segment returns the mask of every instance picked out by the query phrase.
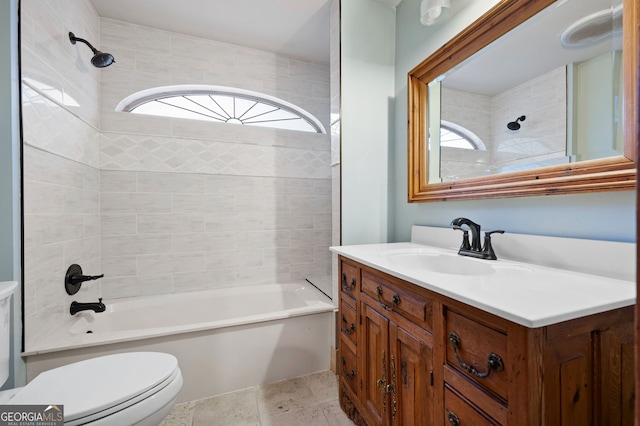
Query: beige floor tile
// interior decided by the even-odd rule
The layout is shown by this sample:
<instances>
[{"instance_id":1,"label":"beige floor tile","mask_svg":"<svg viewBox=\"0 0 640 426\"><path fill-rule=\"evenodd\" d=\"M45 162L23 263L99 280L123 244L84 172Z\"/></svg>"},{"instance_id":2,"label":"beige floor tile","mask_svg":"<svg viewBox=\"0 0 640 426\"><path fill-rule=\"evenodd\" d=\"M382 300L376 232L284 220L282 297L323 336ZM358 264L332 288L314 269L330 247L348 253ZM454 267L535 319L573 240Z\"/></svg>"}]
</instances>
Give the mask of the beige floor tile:
<instances>
[{"instance_id":1,"label":"beige floor tile","mask_svg":"<svg viewBox=\"0 0 640 426\"><path fill-rule=\"evenodd\" d=\"M262 415L262 426L335 426L328 422L322 410L319 405L314 405L312 406L290 411L270 417Z\"/></svg>"},{"instance_id":2,"label":"beige floor tile","mask_svg":"<svg viewBox=\"0 0 640 426\"><path fill-rule=\"evenodd\" d=\"M176 405L160 426L354 426L339 406L337 378L330 370L279 382L260 386L200 400Z\"/></svg>"},{"instance_id":3,"label":"beige floor tile","mask_svg":"<svg viewBox=\"0 0 640 426\"><path fill-rule=\"evenodd\" d=\"M261 416L272 418L278 415L291 411L295 411L312 406L317 404L317 400L303 378L299 377L293 379L260 386L258 390L258 404Z\"/></svg>"},{"instance_id":4,"label":"beige floor tile","mask_svg":"<svg viewBox=\"0 0 640 426\"><path fill-rule=\"evenodd\" d=\"M336 399L338 396L338 382L337 377L331 370L315 373L308 375L302 377L317 399L319 403Z\"/></svg>"},{"instance_id":5,"label":"beige floor tile","mask_svg":"<svg viewBox=\"0 0 640 426\"><path fill-rule=\"evenodd\" d=\"M255 387L243 390L197 401L194 409L193 418L193 426L239 426L237 425L249 426L260 425L260 416L257 403L257 391Z\"/></svg>"},{"instance_id":6,"label":"beige floor tile","mask_svg":"<svg viewBox=\"0 0 640 426\"><path fill-rule=\"evenodd\" d=\"M323 412L328 422L332 426L354 426L355 424L351 421L340 407L338 399L323 403L319 405Z\"/></svg>"},{"instance_id":7,"label":"beige floor tile","mask_svg":"<svg viewBox=\"0 0 640 426\"><path fill-rule=\"evenodd\" d=\"M164 420L159 426L192 426L193 411L195 406L195 402L185 402L187 403L176 404Z\"/></svg>"}]
</instances>

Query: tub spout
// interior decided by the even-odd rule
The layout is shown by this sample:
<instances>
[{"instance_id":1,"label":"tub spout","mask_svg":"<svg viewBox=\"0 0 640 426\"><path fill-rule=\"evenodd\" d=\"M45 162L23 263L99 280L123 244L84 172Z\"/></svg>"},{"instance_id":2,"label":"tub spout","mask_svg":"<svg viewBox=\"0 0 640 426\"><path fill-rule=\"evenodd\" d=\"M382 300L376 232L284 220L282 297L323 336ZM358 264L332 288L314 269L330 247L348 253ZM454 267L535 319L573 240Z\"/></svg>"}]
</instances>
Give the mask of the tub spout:
<instances>
[{"instance_id":1,"label":"tub spout","mask_svg":"<svg viewBox=\"0 0 640 426\"><path fill-rule=\"evenodd\" d=\"M99 312L103 312L106 310L106 306L102 302L102 298L99 298L99 302L85 303L80 303L76 301L73 301L70 306L70 315L74 315L78 312L86 310L92 310L97 313Z\"/></svg>"}]
</instances>

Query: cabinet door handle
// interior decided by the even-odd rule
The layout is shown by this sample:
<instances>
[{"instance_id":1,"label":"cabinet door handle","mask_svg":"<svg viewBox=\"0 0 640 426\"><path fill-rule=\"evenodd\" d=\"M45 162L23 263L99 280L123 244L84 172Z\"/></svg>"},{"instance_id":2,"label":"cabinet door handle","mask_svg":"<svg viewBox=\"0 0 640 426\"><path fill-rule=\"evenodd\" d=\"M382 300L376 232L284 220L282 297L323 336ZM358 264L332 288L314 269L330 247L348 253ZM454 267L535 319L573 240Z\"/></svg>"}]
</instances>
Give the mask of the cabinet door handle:
<instances>
[{"instance_id":1,"label":"cabinet door handle","mask_svg":"<svg viewBox=\"0 0 640 426\"><path fill-rule=\"evenodd\" d=\"M347 292L349 292L353 290L356 286L356 279L352 277L350 285L347 285L347 277L345 273L342 273L342 289Z\"/></svg>"},{"instance_id":2,"label":"cabinet door handle","mask_svg":"<svg viewBox=\"0 0 640 426\"><path fill-rule=\"evenodd\" d=\"M350 327L347 328L346 324L348 323L344 315L341 315L342 321L345 324L341 327L341 331L346 335L350 335L355 332L355 323L352 323Z\"/></svg>"},{"instance_id":3,"label":"cabinet door handle","mask_svg":"<svg viewBox=\"0 0 640 426\"><path fill-rule=\"evenodd\" d=\"M376 290L378 299L378 301L383 308L388 311L393 311L396 305L397 307L401 302L400 296L398 294L394 294L392 298L392 304L388 304L384 301L382 297L383 291L381 286L377 286Z\"/></svg>"},{"instance_id":4,"label":"cabinet door handle","mask_svg":"<svg viewBox=\"0 0 640 426\"><path fill-rule=\"evenodd\" d=\"M376 381L376 386L381 388L381 393L382 411L385 412L386 410L386 396L387 392L386 381L386 358L385 353L383 350L381 360L381 367L382 377Z\"/></svg>"},{"instance_id":5,"label":"cabinet door handle","mask_svg":"<svg viewBox=\"0 0 640 426\"><path fill-rule=\"evenodd\" d=\"M395 385L396 383L396 370L394 357L392 354L391 359L391 382L387 386L387 392L391 394L391 411L392 419L396 419L395 418L397 411L397 402Z\"/></svg>"},{"instance_id":6,"label":"cabinet door handle","mask_svg":"<svg viewBox=\"0 0 640 426\"><path fill-rule=\"evenodd\" d=\"M459 419L455 413L451 411L448 411L448 420L451 426L460 426L460 422Z\"/></svg>"},{"instance_id":7,"label":"cabinet door handle","mask_svg":"<svg viewBox=\"0 0 640 426\"><path fill-rule=\"evenodd\" d=\"M458 351L461 345L461 338L453 331L449 333L449 340L453 347L455 357L460 366L468 372L479 378L485 378L494 370L499 372L504 370L504 365L501 357L493 352L489 354L487 362L487 371L483 373L478 371L471 365L463 361L460 357Z\"/></svg>"}]
</instances>

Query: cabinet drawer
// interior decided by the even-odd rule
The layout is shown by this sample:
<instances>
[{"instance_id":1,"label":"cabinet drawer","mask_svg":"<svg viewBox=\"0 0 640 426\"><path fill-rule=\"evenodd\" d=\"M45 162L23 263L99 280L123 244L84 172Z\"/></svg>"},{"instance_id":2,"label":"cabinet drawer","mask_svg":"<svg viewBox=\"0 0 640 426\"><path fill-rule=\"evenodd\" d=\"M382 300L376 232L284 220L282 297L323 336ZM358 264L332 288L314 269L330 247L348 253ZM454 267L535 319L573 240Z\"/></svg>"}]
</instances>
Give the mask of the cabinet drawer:
<instances>
[{"instance_id":1,"label":"cabinet drawer","mask_svg":"<svg viewBox=\"0 0 640 426\"><path fill-rule=\"evenodd\" d=\"M357 382L358 381L357 372L356 356L354 352L350 350L346 344L344 344L343 339L341 339L340 356L341 357L340 364L340 374L344 382L353 393L357 395L358 394L357 389L358 389Z\"/></svg>"},{"instance_id":2,"label":"cabinet drawer","mask_svg":"<svg viewBox=\"0 0 640 426\"><path fill-rule=\"evenodd\" d=\"M397 284L386 278L363 270L362 277L362 292L378 301L378 303L388 311L395 312L428 331L432 330L432 300L403 289Z\"/></svg>"},{"instance_id":3,"label":"cabinet drawer","mask_svg":"<svg viewBox=\"0 0 640 426\"><path fill-rule=\"evenodd\" d=\"M348 262L341 258L340 263L340 282L341 294L346 295L355 300L359 288L360 278L360 268L357 266Z\"/></svg>"},{"instance_id":4,"label":"cabinet drawer","mask_svg":"<svg viewBox=\"0 0 640 426\"><path fill-rule=\"evenodd\" d=\"M341 298L340 303L340 307L339 311L340 315L340 323L339 325L341 336L346 339L353 343L353 345L357 345L357 330L356 311L347 303L345 303L345 298Z\"/></svg>"},{"instance_id":5,"label":"cabinet drawer","mask_svg":"<svg viewBox=\"0 0 640 426\"><path fill-rule=\"evenodd\" d=\"M493 426L500 424L494 420L462 397L448 388L445 388L445 397L444 424L448 426Z\"/></svg>"},{"instance_id":6,"label":"cabinet drawer","mask_svg":"<svg viewBox=\"0 0 640 426\"><path fill-rule=\"evenodd\" d=\"M502 398L506 403L507 399L507 372L504 363L506 359L507 336L503 333L450 310L446 310L446 363L469 379Z\"/></svg>"}]
</instances>

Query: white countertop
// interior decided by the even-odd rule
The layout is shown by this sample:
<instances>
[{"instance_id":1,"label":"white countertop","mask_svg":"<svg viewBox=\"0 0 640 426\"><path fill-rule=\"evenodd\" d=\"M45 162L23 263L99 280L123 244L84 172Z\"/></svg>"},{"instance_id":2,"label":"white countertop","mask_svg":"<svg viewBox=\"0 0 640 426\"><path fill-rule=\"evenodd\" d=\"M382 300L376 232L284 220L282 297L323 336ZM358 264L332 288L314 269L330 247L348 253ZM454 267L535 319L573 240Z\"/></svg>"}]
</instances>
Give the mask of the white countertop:
<instances>
[{"instance_id":1,"label":"white countertop","mask_svg":"<svg viewBox=\"0 0 640 426\"><path fill-rule=\"evenodd\" d=\"M530 328L536 328L635 304L636 298L636 286L634 282L507 260L485 260L465 258L469 262L485 262L495 267L496 272L484 275L462 275L446 273L438 273L422 268L417 264L399 264L393 261L393 253L426 250L435 250L445 255L457 255L455 250L414 243L388 243L330 247L331 251L424 288Z\"/></svg>"}]
</instances>

